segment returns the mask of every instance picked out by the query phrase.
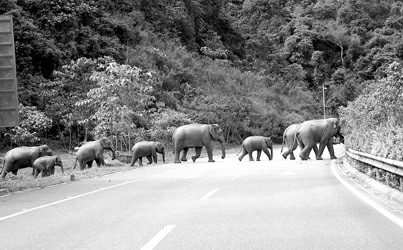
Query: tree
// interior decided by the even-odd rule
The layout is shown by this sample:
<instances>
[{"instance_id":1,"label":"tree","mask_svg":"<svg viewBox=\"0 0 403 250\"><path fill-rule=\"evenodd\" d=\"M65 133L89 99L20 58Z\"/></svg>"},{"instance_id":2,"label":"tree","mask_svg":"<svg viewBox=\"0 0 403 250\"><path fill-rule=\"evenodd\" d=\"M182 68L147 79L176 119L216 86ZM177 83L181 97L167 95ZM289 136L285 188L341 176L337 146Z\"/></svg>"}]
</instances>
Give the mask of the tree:
<instances>
[{"instance_id":1,"label":"tree","mask_svg":"<svg viewBox=\"0 0 403 250\"><path fill-rule=\"evenodd\" d=\"M95 82L96 86L87 92L87 98L76 103L76 107L82 107L95 108L95 112L91 116L95 123L94 133L99 136L123 133L130 133L136 129L136 125L132 120L137 116L142 116L142 112L145 112L147 106L151 104L153 97L149 95L153 88L153 81L151 72L145 72L138 68L127 65L122 65L117 63L109 57L101 67L102 70L96 71L90 76L90 80Z\"/></svg>"}]
</instances>

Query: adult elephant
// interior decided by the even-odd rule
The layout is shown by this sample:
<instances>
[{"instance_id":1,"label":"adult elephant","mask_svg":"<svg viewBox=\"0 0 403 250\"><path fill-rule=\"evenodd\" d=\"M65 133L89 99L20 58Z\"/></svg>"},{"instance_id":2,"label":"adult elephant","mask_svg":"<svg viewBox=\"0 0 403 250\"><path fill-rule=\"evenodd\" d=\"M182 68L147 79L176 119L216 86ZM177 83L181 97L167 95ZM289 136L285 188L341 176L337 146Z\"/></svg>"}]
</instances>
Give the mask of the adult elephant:
<instances>
[{"instance_id":1,"label":"adult elephant","mask_svg":"<svg viewBox=\"0 0 403 250\"><path fill-rule=\"evenodd\" d=\"M303 149L301 151L299 155L302 160L307 160L310 152L313 147L319 142L319 148L316 157L317 160L322 160L322 157L321 157L325 147L327 147L332 160L337 158L334 153L333 142L332 137L336 136L342 138L343 138L340 132L340 127L339 122L337 118L329 118L327 119L313 120L309 120L302 123L298 128L296 134L296 138L300 144Z\"/></svg>"},{"instance_id":2,"label":"adult elephant","mask_svg":"<svg viewBox=\"0 0 403 250\"><path fill-rule=\"evenodd\" d=\"M295 157L293 151L299 146L301 150L303 149L296 138L296 133L301 123L297 123L299 124L292 124L286 128L286 129L283 134L283 139L281 151L282 155L286 160L288 156L289 154L290 156L290 160L295 160ZM312 146L316 156L318 153L318 149L316 143ZM283 152L283 148L285 144L287 146L287 150Z\"/></svg>"},{"instance_id":3,"label":"adult elephant","mask_svg":"<svg viewBox=\"0 0 403 250\"><path fill-rule=\"evenodd\" d=\"M115 151L113 147L113 143L106 137L100 139L95 141L90 141L83 144L78 150L76 154L76 159L75 164L73 168L74 170L76 167L78 162L81 171L84 169L87 164L89 169L92 167L92 163L95 159L98 167L105 165L103 154L104 150L108 150L112 151L112 160L116 159Z\"/></svg>"},{"instance_id":4,"label":"adult elephant","mask_svg":"<svg viewBox=\"0 0 403 250\"><path fill-rule=\"evenodd\" d=\"M247 154L249 155L249 161L254 161L252 154L253 151L257 151L257 161L260 161L261 152L263 151L268 157L270 161L271 160L273 159L273 145L272 141L270 137L256 136L248 136L242 143L242 152L240 156L238 157L239 161L242 161L243 157ZM269 151L268 149L270 149L270 153Z\"/></svg>"},{"instance_id":5,"label":"adult elephant","mask_svg":"<svg viewBox=\"0 0 403 250\"><path fill-rule=\"evenodd\" d=\"M28 147L18 147L11 150L6 153L4 160L3 167L1 175L1 178L5 178L5 177L10 171L15 175L17 175L18 170L23 168L32 167L35 160L40 157L45 156L52 156L53 154L50 148L46 145L40 145L42 146Z\"/></svg>"},{"instance_id":6,"label":"adult elephant","mask_svg":"<svg viewBox=\"0 0 403 250\"><path fill-rule=\"evenodd\" d=\"M44 156L39 158L34 161L33 166L34 178L37 178L38 174L42 172L42 177L48 176L52 174L53 175L55 170L54 170L56 165L61 167L62 172L64 173L63 164L61 159L60 156Z\"/></svg>"},{"instance_id":7,"label":"adult elephant","mask_svg":"<svg viewBox=\"0 0 403 250\"><path fill-rule=\"evenodd\" d=\"M222 156L221 156L223 160L225 157L225 142L222 130L218 124L189 124L177 128L173 135L173 139L175 158L175 163L181 163L181 161L187 161L186 156L189 148L195 148L196 155L191 157L194 163L200 156L203 145L206 147L209 160L209 162L214 162L213 157L212 148L213 150L213 141L217 141L221 143ZM183 150L182 158L179 160L180 152Z\"/></svg>"},{"instance_id":8,"label":"adult elephant","mask_svg":"<svg viewBox=\"0 0 403 250\"><path fill-rule=\"evenodd\" d=\"M132 148L132 157L131 166L133 166L137 160L138 158L139 160L139 166L143 166L142 161L142 157L147 157L148 161L149 161L148 164L150 164L154 161L156 164L157 162L157 153L161 154L162 156L163 161L165 164L165 146L161 142L149 141L143 141L136 143Z\"/></svg>"}]
</instances>

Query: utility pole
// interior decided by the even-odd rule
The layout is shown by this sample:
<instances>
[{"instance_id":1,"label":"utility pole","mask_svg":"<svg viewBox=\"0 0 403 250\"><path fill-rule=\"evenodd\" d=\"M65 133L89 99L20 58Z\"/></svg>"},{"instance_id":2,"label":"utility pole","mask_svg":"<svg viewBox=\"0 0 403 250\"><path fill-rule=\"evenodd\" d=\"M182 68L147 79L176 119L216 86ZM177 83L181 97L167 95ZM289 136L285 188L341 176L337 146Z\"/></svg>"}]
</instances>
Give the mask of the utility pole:
<instances>
[{"instance_id":1,"label":"utility pole","mask_svg":"<svg viewBox=\"0 0 403 250\"><path fill-rule=\"evenodd\" d=\"M323 83L322 87L323 97L323 114L325 120L326 118L326 111L325 96L325 89L327 89Z\"/></svg>"}]
</instances>

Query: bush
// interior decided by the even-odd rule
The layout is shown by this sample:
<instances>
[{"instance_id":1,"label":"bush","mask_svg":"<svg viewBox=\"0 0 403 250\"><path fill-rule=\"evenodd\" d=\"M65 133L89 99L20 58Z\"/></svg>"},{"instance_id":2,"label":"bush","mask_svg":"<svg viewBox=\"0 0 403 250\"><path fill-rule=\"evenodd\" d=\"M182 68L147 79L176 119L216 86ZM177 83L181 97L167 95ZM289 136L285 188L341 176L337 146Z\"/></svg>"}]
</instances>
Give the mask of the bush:
<instances>
[{"instance_id":1,"label":"bush","mask_svg":"<svg viewBox=\"0 0 403 250\"><path fill-rule=\"evenodd\" d=\"M354 149L360 151L383 157L403 161L403 156L402 152L403 144L403 66L396 62L389 65L386 71L387 77L375 82L371 83L356 100L352 102L345 108L341 107L339 111L342 128L342 132L345 136L346 146Z\"/></svg>"}]
</instances>

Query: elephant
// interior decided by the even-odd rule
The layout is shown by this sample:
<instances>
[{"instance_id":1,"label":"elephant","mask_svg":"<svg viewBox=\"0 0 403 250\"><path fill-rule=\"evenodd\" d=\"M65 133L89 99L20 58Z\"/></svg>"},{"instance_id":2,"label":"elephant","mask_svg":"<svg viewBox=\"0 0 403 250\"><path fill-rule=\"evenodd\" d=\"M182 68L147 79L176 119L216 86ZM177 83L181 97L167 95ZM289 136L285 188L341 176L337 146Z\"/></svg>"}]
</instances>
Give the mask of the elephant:
<instances>
[{"instance_id":1,"label":"elephant","mask_svg":"<svg viewBox=\"0 0 403 250\"><path fill-rule=\"evenodd\" d=\"M295 136L298 129L301 124L302 123L297 123L299 124L292 124L286 128L286 129L283 134L283 139L281 151L282 155L286 160L289 154L290 156L290 160L295 160L295 157L293 152L297 147L298 144L300 148L302 151L302 147L298 142L298 141ZM313 149L316 155L318 154L318 149L316 143L313 145ZM283 151L284 144L287 146L288 150L283 153Z\"/></svg>"},{"instance_id":2,"label":"elephant","mask_svg":"<svg viewBox=\"0 0 403 250\"><path fill-rule=\"evenodd\" d=\"M139 166L143 166L142 161L142 157L147 157L148 161L149 160L148 164L150 164L154 161L156 164L157 162L157 153L162 154L162 158L164 163L165 163L165 147L161 142L147 141L143 141L136 143L132 148L132 157L131 166L133 166L135 162L139 159Z\"/></svg>"},{"instance_id":3,"label":"elephant","mask_svg":"<svg viewBox=\"0 0 403 250\"><path fill-rule=\"evenodd\" d=\"M40 157L45 156L52 156L53 154L50 148L46 145L40 145L42 146L26 147L27 146L18 147L8 151L5 156L1 176L1 178L5 178L5 177L10 171L15 175L17 175L18 170L23 168L32 167L35 160Z\"/></svg>"},{"instance_id":4,"label":"elephant","mask_svg":"<svg viewBox=\"0 0 403 250\"><path fill-rule=\"evenodd\" d=\"M249 161L254 161L252 154L253 151L257 151L257 161L260 161L261 152L263 151L268 157L270 161L271 160L273 159L273 143L270 137L256 136L248 136L242 143L242 154L238 157L239 161L242 161L243 157L247 154L249 154ZM270 149L270 152L267 150Z\"/></svg>"},{"instance_id":5,"label":"elephant","mask_svg":"<svg viewBox=\"0 0 403 250\"><path fill-rule=\"evenodd\" d=\"M316 155L316 160L322 160L322 157L321 157L325 147L327 146L331 159L335 159L337 158L334 153L333 142L332 137L336 136L340 138L341 141L344 141L344 138L340 132L340 126L339 122L337 118L330 118L326 119L314 120L309 120L302 123L298 128L296 134L296 138L303 149L301 151L299 155L302 160L307 160L311 149L319 142L319 147L318 152Z\"/></svg>"},{"instance_id":6,"label":"elephant","mask_svg":"<svg viewBox=\"0 0 403 250\"><path fill-rule=\"evenodd\" d=\"M37 178L38 174L42 173L41 177L49 176L50 174L54 175L55 165L56 165L60 166L63 173L64 173L63 164L61 159L60 156L59 156L53 155L55 156L44 156L39 158L35 160L33 164L34 178Z\"/></svg>"},{"instance_id":7,"label":"elephant","mask_svg":"<svg viewBox=\"0 0 403 250\"><path fill-rule=\"evenodd\" d=\"M206 147L209 160L209 162L214 162L213 157L212 147L213 145L212 141L216 141L220 142L221 146L222 154L221 158L224 159L225 157L225 141L221 127L217 124L195 124L197 123L180 126L174 131L173 138L174 149L175 159L174 163L181 163L181 161L187 161L186 156L189 148L195 148L196 155L191 157L194 163L200 156L203 145ZM183 153L181 159L179 159L180 153L183 149Z\"/></svg>"},{"instance_id":8,"label":"elephant","mask_svg":"<svg viewBox=\"0 0 403 250\"><path fill-rule=\"evenodd\" d=\"M75 164L73 168L74 170L76 167L78 162L81 171L84 169L86 165L90 168L92 167L92 163L95 159L98 167L106 165L105 164L103 155L104 149L112 151L112 159L113 161L116 157L115 151L113 147L113 143L106 137L102 137L101 139L95 141L91 141L87 142L80 146L76 154L76 159Z\"/></svg>"}]
</instances>

